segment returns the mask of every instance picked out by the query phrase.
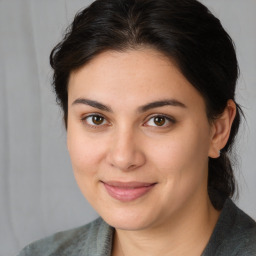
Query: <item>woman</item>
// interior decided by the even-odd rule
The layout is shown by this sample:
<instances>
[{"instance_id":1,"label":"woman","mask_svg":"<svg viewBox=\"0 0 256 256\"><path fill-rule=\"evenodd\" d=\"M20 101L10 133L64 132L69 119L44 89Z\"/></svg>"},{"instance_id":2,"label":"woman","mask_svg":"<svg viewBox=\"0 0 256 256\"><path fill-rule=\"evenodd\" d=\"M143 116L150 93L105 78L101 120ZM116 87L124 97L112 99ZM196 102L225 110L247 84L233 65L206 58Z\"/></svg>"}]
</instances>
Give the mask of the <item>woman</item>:
<instances>
[{"instance_id":1,"label":"woman","mask_svg":"<svg viewBox=\"0 0 256 256\"><path fill-rule=\"evenodd\" d=\"M252 219L236 207L230 198L235 193L235 184L232 167L228 155L231 150L240 122L241 109L235 101L235 90L238 73L238 65L232 41L219 22L208 10L205 6L194 0L98 0L78 14L63 40L52 51L50 59L54 72L53 84L59 102L64 112L64 119L67 130L67 142L75 177L82 192L102 218L76 229L59 233L30 245L23 250L20 255L176 255L256 255L256 224Z\"/></svg>"}]
</instances>

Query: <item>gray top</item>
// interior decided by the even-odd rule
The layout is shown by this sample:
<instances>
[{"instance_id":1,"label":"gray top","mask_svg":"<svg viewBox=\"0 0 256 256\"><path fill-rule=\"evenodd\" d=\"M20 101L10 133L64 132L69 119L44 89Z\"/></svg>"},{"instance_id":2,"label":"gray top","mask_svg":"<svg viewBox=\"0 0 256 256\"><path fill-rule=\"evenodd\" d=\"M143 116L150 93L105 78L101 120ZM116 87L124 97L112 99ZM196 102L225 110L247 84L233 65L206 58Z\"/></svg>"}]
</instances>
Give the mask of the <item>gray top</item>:
<instances>
[{"instance_id":1,"label":"gray top","mask_svg":"<svg viewBox=\"0 0 256 256\"><path fill-rule=\"evenodd\" d=\"M78 228L62 232L57 233L51 236L33 243L24 248L18 256L90 256L111 256L112 240L114 232L114 229L107 224L100 218L99 218L88 224ZM202 255L203 256L251 256L256 255L256 222L238 208L235 205L229 198L225 203L224 206L212 235Z\"/></svg>"}]
</instances>

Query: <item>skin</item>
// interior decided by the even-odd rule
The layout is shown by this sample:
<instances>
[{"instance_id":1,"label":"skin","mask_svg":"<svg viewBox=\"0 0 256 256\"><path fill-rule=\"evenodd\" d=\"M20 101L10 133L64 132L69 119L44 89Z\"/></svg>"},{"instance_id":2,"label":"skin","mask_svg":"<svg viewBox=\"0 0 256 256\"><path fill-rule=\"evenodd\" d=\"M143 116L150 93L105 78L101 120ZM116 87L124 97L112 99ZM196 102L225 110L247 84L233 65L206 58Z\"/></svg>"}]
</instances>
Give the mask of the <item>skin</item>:
<instances>
[{"instance_id":1,"label":"skin","mask_svg":"<svg viewBox=\"0 0 256 256\"><path fill-rule=\"evenodd\" d=\"M68 117L67 142L75 177L82 193L104 220L116 229L114 238L112 255L200 255L208 242L219 215L210 202L207 191L208 157L219 157L219 151L226 144L235 114L235 106L233 101L229 101L226 109L221 117L213 122L208 121L204 100L197 90L190 84L173 63L158 52L151 49L142 49L123 52L108 51L97 56L89 63L71 74L68 89ZM154 184L147 193L134 200L126 201L119 200L110 196L103 183L108 181L135 182L143 182ZM171 101L171 105L142 107L154 102L164 101ZM94 119L92 115L101 116Z\"/></svg>"}]
</instances>

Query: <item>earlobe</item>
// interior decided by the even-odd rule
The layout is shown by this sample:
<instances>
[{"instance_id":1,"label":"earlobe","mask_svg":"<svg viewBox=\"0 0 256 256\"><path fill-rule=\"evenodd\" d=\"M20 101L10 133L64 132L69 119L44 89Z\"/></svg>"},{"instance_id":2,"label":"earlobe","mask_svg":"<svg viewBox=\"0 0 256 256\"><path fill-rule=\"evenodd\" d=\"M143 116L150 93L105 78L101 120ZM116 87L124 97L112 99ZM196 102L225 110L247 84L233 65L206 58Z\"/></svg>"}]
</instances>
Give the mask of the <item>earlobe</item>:
<instances>
[{"instance_id":1,"label":"earlobe","mask_svg":"<svg viewBox=\"0 0 256 256\"><path fill-rule=\"evenodd\" d=\"M218 158L220 155L220 150L225 147L226 144L229 138L230 133L232 125L233 122L236 114L236 105L234 101L232 100L228 100L227 105L220 117L213 121L212 128L212 132L211 143L208 156L212 158Z\"/></svg>"}]
</instances>

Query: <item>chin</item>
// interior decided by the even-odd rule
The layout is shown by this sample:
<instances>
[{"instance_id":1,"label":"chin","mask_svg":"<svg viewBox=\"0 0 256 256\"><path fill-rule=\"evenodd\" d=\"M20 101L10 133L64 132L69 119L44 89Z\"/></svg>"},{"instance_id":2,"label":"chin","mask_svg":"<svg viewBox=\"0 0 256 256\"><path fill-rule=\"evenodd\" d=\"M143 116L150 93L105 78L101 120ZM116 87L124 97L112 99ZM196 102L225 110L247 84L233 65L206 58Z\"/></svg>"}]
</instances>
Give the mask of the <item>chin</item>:
<instances>
[{"instance_id":1,"label":"chin","mask_svg":"<svg viewBox=\"0 0 256 256\"><path fill-rule=\"evenodd\" d=\"M118 219L114 220L113 219L109 220L108 219L104 219L108 224L116 229L122 230L133 231L143 230L147 228L147 227L151 225L146 225L148 224L143 222L145 221L137 220L133 220L135 221L129 220L128 221L123 219L122 220Z\"/></svg>"},{"instance_id":2,"label":"chin","mask_svg":"<svg viewBox=\"0 0 256 256\"><path fill-rule=\"evenodd\" d=\"M137 230L143 230L147 228L152 225L155 221L155 216L146 216L149 214L146 214L145 210L141 212L132 210L131 209L127 209L119 210L121 209L117 210L117 211L113 210L107 214L101 214L101 217L111 226L117 229L124 230L136 231Z\"/></svg>"}]
</instances>

